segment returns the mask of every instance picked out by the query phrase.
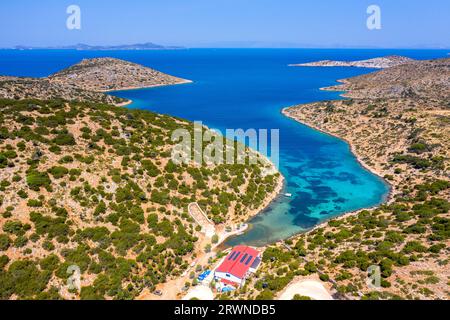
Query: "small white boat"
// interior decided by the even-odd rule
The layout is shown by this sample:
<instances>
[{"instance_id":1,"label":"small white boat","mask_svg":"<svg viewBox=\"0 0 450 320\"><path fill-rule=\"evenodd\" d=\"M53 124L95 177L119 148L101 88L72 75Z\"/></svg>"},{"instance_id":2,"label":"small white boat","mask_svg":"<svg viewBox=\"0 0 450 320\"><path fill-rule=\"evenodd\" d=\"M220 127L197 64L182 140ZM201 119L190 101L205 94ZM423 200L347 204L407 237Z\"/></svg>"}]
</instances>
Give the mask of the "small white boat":
<instances>
[{"instance_id":1,"label":"small white boat","mask_svg":"<svg viewBox=\"0 0 450 320\"><path fill-rule=\"evenodd\" d=\"M292 194L290 193L285 193L284 195L287 197L292 197Z\"/></svg>"}]
</instances>

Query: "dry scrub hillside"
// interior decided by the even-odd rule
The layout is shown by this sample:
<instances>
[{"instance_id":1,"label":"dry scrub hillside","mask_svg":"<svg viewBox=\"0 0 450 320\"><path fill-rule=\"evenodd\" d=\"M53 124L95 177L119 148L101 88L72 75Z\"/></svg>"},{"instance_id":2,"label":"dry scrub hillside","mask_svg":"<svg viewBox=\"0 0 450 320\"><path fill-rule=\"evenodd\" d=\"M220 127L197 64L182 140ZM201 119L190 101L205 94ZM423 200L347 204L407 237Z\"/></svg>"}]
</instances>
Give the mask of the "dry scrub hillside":
<instances>
[{"instance_id":1,"label":"dry scrub hillside","mask_svg":"<svg viewBox=\"0 0 450 320\"><path fill-rule=\"evenodd\" d=\"M102 92L114 90L121 90L131 88L140 88L165 85L170 85L189 82L190 81L172 76L144 66L123 60L112 58L96 58L92 59L84 59L79 63L61 71L49 76L49 80L53 83L57 83L77 87L85 90L92 91Z\"/></svg>"},{"instance_id":2,"label":"dry scrub hillside","mask_svg":"<svg viewBox=\"0 0 450 320\"><path fill-rule=\"evenodd\" d=\"M25 100L21 101L1 100L0 105L0 299L32 298L45 299L67 298L100 299L132 299L145 288L152 289L158 284L182 274L195 257L197 244L201 238L200 229L188 214L187 205L195 200L215 223L241 222L260 209L281 179L279 173L269 174L263 173L264 165L177 165L171 161L171 151L175 143L170 139L173 129L185 129L192 133L193 125L187 121L154 113L99 104L56 101ZM82 276L81 294L66 289L67 269L72 265L80 267Z\"/></svg>"}]
</instances>

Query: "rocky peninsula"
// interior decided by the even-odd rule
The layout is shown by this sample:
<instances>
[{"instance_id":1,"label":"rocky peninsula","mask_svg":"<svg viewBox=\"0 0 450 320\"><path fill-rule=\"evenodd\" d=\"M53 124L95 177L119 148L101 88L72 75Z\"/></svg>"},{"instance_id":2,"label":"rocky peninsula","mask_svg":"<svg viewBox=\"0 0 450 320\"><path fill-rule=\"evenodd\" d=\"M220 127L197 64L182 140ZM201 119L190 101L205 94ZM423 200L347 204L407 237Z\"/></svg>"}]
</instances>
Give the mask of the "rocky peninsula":
<instances>
[{"instance_id":1,"label":"rocky peninsula","mask_svg":"<svg viewBox=\"0 0 450 320\"><path fill-rule=\"evenodd\" d=\"M114 58L96 58L92 59L85 59L75 65L44 78L14 77L6 76L0 77L0 98L20 100L21 99L39 99L43 100L58 99L69 101L99 102L111 104L122 105L128 100L104 94L109 91L136 89L159 86L180 84L192 82L189 80L178 78L138 64Z\"/></svg>"}]
</instances>

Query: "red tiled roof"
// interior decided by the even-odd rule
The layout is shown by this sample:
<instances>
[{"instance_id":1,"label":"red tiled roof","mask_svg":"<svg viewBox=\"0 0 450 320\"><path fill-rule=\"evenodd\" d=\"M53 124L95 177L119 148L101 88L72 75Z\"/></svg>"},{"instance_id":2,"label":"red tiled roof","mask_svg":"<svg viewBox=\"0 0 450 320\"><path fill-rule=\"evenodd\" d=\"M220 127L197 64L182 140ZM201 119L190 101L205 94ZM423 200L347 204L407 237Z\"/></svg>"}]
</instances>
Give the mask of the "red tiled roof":
<instances>
[{"instance_id":1,"label":"red tiled roof","mask_svg":"<svg viewBox=\"0 0 450 320\"><path fill-rule=\"evenodd\" d=\"M234 276L242 279L254 261L259 255L258 251L252 248L247 246L240 245L235 247L216 270L216 272L220 272L232 274Z\"/></svg>"}]
</instances>

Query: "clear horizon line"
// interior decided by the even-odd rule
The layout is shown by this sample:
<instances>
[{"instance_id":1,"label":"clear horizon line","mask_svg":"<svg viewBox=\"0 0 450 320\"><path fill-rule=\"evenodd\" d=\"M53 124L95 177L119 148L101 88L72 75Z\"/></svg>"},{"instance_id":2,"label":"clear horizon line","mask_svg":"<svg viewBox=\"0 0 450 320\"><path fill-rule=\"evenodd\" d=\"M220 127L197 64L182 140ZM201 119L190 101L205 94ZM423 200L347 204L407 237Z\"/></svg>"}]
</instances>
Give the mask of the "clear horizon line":
<instances>
[{"instance_id":1,"label":"clear horizon line","mask_svg":"<svg viewBox=\"0 0 450 320\"><path fill-rule=\"evenodd\" d=\"M411 47L408 46L404 47L401 46L397 47L381 47L363 46L359 47L355 46L306 46L301 46L297 47L293 46L285 46L287 47L279 46L239 46L183 46L179 45L180 48L171 48L171 46L167 46L167 48L141 49L113 49L110 51L149 51L154 50L156 51L188 49L327 49L340 50L338 49L347 50L450 50L450 47ZM60 48L50 46L48 47L36 47L32 46L18 45L19 46L4 47L0 47L0 50L16 50L20 51L29 50L64 50L71 51L69 50L78 51L109 51L107 50L84 49ZM21 46L25 48L16 48ZM105 47L109 47L106 44Z\"/></svg>"}]
</instances>

